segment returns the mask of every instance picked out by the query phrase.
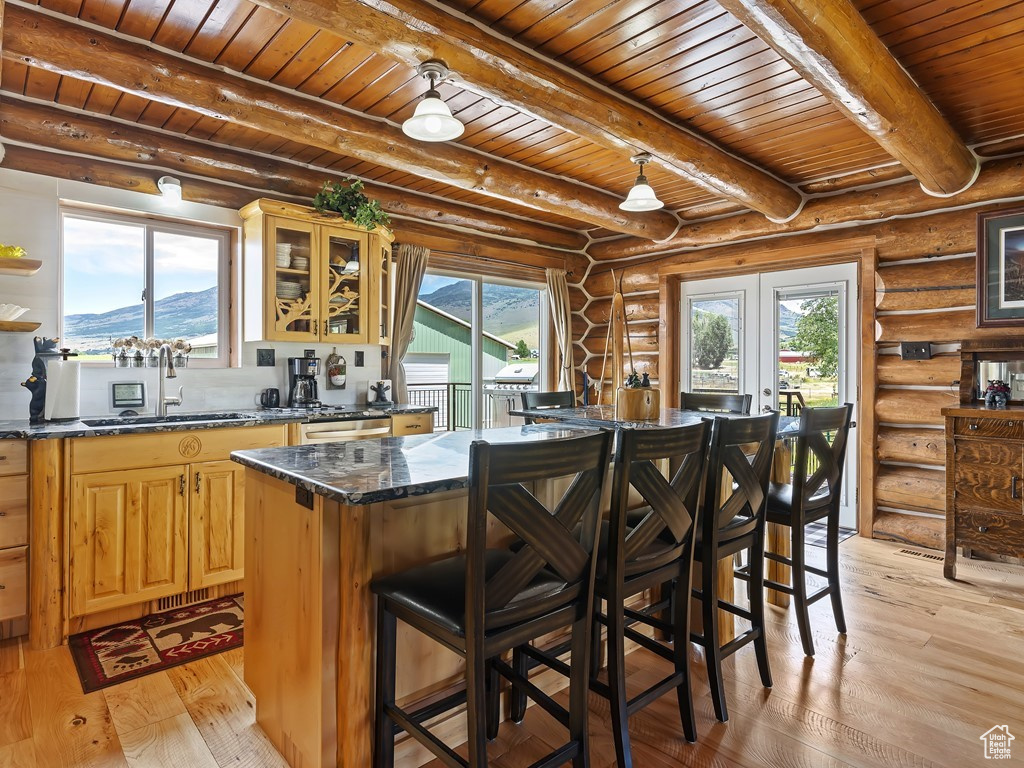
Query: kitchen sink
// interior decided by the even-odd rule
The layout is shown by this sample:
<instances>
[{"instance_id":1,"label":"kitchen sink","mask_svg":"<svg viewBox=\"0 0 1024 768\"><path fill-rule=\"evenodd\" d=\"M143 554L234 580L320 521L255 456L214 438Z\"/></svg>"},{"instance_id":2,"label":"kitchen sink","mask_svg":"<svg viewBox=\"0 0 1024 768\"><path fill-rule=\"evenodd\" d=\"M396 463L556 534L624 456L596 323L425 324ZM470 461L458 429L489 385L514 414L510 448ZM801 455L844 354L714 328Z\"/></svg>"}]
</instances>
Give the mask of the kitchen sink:
<instances>
[{"instance_id":1,"label":"kitchen sink","mask_svg":"<svg viewBox=\"0 0 1024 768\"><path fill-rule=\"evenodd\" d=\"M90 427L112 427L157 424L187 423L192 422L229 421L249 420L253 417L244 413L234 412L215 412L211 413L200 413L178 414L163 416L121 416L90 419L81 419L82 423Z\"/></svg>"}]
</instances>

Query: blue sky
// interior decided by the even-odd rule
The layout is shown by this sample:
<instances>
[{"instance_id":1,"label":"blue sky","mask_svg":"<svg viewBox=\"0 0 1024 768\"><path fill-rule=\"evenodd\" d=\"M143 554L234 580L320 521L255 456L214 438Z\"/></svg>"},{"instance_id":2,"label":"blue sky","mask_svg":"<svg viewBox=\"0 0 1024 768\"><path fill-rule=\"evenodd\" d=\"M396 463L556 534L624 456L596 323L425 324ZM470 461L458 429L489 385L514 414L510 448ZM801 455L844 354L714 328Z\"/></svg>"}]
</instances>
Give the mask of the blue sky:
<instances>
[{"instance_id":1,"label":"blue sky","mask_svg":"<svg viewBox=\"0 0 1024 768\"><path fill-rule=\"evenodd\" d=\"M427 295L442 287L458 282L460 278L441 276L426 274L423 278L419 294L421 296Z\"/></svg>"},{"instance_id":2,"label":"blue sky","mask_svg":"<svg viewBox=\"0 0 1024 768\"><path fill-rule=\"evenodd\" d=\"M64 273L64 314L102 313L141 302L144 285L144 260L145 230L143 226L65 216L64 220L63 243ZM206 290L217 283L217 243L213 240L165 232L154 232L155 277L154 290L157 300L176 293Z\"/></svg>"}]
</instances>

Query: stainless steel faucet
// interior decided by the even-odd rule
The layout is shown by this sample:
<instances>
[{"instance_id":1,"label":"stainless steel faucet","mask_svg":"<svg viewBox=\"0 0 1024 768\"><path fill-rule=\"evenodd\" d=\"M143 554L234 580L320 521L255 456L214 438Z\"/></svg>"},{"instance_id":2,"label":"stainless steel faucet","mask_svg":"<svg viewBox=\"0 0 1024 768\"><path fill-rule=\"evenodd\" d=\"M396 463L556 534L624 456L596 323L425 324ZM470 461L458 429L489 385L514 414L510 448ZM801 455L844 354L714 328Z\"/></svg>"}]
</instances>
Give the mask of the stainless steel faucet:
<instances>
[{"instance_id":1,"label":"stainless steel faucet","mask_svg":"<svg viewBox=\"0 0 1024 768\"><path fill-rule=\"evenodd\" d=\"M183 398L183 387L179 386L178 396L165 396L165 379L174 379L177 375L173 363L173 350L170 344L165 343L158 349L158 391L156 409L156 416L167 416L167 406L181 406ZM163 373L166 359L166 374Z\"/></svg>"}]
</instances>

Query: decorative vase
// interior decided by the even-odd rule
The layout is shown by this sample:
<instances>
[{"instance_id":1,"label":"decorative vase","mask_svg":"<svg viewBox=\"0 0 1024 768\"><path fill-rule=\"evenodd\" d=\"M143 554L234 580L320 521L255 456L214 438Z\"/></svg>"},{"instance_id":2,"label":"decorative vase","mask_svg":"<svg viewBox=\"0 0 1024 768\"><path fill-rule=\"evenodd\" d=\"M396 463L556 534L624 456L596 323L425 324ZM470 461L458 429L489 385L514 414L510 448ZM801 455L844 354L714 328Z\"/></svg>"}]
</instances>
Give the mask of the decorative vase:
<instances>
[{"instance_id":1,"label":"decorative vase","mask_svg":"<svg viewBox=\"0 0 1024 768\"><path fill-rule=\"evenodd\" d=\"M619 387L616 393L615 418L624 420L635 421L658 419L660 413L660 389L645 387Z\"/></svg>"},{"instance_id":2,"label":"decorative vase","mask_svg":"<svg viewBox=\"0 0 1024 768\"><path fill-rule=\"evenodd\" d=\"M1008 398L1006 393L998 391L988 391L985 395L985 404L986 408L999 409L1005 409L1007 406Z\"/></svg>"}]
</instances>

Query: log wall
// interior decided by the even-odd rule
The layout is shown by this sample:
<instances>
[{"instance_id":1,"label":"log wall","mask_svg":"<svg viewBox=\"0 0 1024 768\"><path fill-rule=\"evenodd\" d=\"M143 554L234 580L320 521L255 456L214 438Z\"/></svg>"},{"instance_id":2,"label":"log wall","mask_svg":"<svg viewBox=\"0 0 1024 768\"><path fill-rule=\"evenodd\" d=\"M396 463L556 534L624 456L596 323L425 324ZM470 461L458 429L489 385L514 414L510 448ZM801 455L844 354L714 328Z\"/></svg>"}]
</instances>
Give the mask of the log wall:
<instances>
[{"instance_id":1,"label":"log wall","mask_svg":"<svg viewBox=\"0 0 1024 768\"><path fill-rule=\"evenodd\" d=\"M874 365L877 382L874 411L873 455L861 455L861 461L875 461L873 504L869 515L871 536L941 549L944 511L944 444L940 408L957 402L956 382L959 378L959 341L1024 333L1005 329L988 330L975 328L975 273L976 219L978 212L1011 208L1021 203L1009 201L835 230L683 252L654 259L594 262L573 295L576 364L593 378L601 376L608 308L612 291L611 268L624 272L623 288L636 367L659 382L661 352L657 334L660 322L659 269L711 259L725 271L742 272L745 259L752 253L803 245L819 246L825 254L832 243L863 236L873 237L878 260L874 285L861 287L874 292L874 314L861 320L874 325L875 347L865 351L865 365ZM900 341L929 341L935 347L931 361L904 361L899 358Z\"/></svg>"}]
</instances>

